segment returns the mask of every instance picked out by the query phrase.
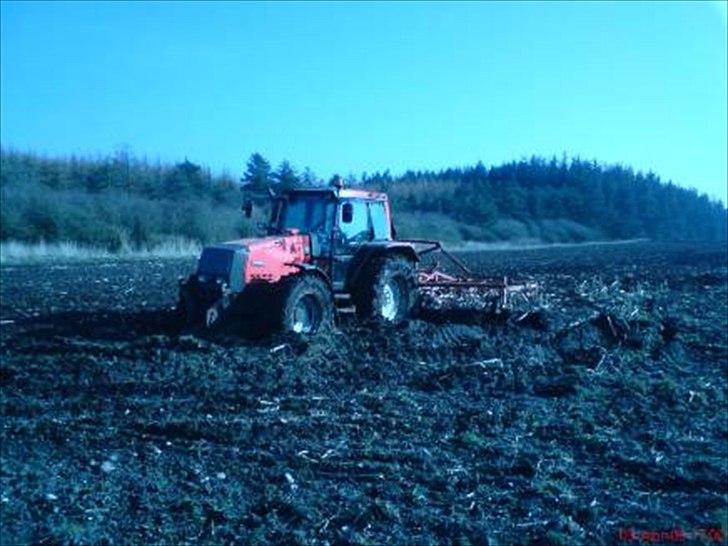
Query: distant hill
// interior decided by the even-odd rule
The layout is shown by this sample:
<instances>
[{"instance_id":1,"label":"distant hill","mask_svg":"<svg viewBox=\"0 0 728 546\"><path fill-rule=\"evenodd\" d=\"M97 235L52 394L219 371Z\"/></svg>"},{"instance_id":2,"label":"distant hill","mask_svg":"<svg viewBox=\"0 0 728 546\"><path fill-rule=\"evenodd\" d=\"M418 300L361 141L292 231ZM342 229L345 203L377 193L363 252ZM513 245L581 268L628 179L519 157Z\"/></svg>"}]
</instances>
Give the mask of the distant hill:
<instances>
[{"instance_id":1,"label":"distant hill","mask_svg":"<svg viewBox=\"0 0 728 546\"><path fill-rule=\"evenodd\" d=\"M623 166L607 166L577 159L566 160L536 158L489 167L479 163L471 167L433 171L410 171L395 177L387 171L363 176L348 182L389 191L400 236L438 237L447 241L570 242L644 237L665 240L727 240L727 210L720 202L667 182L652 173L644 174ZM186 160L173 165L153 163L122 151L103 158L53 158L5 149L0 152L0 240L32 242L72 241L113 250L150 248L175 237L203 243L253 234L255 224L265 219L265 207L258 207L255 218L247 221L240 212L240 182L230 174L214 175L207 169ZM274 170L260 154L252 154L242 179L250 189L324 184L309 168L300 173L286 161Z\"/></svg>"}]
</instances>

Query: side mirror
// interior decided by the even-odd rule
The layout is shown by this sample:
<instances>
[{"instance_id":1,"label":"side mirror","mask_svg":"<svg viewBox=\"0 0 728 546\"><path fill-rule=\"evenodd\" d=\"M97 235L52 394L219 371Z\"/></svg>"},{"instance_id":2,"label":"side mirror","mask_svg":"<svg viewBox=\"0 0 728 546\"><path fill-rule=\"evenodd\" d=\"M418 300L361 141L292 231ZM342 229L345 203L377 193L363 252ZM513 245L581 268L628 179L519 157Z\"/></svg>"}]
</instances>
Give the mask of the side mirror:
<instances>
[{"instance_id":1,"label":"side mirror","mask_svg":"<svg viewBox=\"0 0 728 546\"><path fill-rule=\"evenodd\" d=\"M347 224L353 222L353 205L350 203L345 203L342 208L342 222Z\"/></svg>"},{"instance_id":2,"label":"side mirror","mask_svg":"<svg viewBox=\"0 0 728 546\"><path fill-rule=\"evenodd\" d=\"M253 204L251 200L250 199L246 199L246 200L242 206L242 209L244 213L246 218L250 218L252 214L253 208Z\"/></svg>"}]
</instances>

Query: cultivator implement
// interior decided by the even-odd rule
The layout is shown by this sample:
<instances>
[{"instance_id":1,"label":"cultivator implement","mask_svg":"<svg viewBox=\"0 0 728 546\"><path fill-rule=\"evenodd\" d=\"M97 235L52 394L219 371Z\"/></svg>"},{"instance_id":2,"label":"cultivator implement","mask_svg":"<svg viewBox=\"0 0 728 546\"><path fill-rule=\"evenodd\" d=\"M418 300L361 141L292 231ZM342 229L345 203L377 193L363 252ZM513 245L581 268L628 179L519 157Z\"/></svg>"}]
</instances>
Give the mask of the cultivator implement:
<instances>
[{"instance_id":1,"label":"cultivator implement","mask_svg":"<svg viewBox=\"0 0 728 546\"><path fill-rule=\"evenodd\" d=\"M439 241L415 239L406 241L414 245L422 264L429 260L427 265L421 265L417 272L418 288L423 306L436 309L472 309L497 314L516 306L531 305L538 291L538 284L528 281L513 281L506 276L500 277L486 277L474 273L458 258L446 250ZM449 266L447 272L437 257L445 257Z\"/></svg>"}]
</instances>

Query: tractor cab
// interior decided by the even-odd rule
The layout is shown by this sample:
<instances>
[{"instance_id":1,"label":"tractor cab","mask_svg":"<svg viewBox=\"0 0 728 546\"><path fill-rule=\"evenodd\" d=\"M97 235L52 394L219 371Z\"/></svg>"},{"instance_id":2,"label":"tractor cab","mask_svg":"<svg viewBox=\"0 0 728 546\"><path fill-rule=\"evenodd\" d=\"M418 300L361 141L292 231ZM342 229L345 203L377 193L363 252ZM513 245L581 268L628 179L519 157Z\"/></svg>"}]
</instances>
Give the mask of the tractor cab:
<instances>
[{"instance_id":1,"label":"tractor cab","mask_svg":"<svg viewBox=\"0 0 728 546\"><path fill-rule=\"evenodd\" d=\"M268 230L269 235L304 234L309 236L311 241L311 255L313 263L328 273L335 285L344 285L351 260L363 246L378 242L391 241L393 237L389 202L386 194L372 191L336 188L288 190L275 198Z\"/></svg>"},{"instance_id":2,"label":"tractor cab","mask_svg":"<svg viewBox=\"0 0 728 546\"><path fill-rule=\"evenodd\" d=\"M391 221L387 196L383 193L362 190L340 189L298 189L286 191L276 198L272 212L269 231L273 234L283 234L292 230L307 234L317 234L323 238L336 239L339 244L351 245L376 240L392 240Z\"/></svg>"}]
</instances>

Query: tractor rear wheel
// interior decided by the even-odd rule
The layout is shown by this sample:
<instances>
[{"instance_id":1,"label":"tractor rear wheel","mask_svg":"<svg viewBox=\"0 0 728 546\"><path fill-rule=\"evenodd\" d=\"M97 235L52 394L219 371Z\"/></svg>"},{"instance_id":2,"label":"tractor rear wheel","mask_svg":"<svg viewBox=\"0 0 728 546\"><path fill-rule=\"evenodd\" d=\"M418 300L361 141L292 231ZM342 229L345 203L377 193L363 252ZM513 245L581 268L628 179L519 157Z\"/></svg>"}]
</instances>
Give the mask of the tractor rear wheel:
<instances>
[{"instance_id":1,"label":"tractor rear wheel","mask_svg":"<svg viewBox=\"0 0 728 546\"><path fill-rule=\"evenodd\" d=\"M334 319L334 310L333 297L331 291L325 282L317 276L311 275L300 275L291 279L283 294L281 309L281 327L284 332L290 332L302 334L313 334L332 327Z\"/></svg>"},{"instance_id":2,"label":"tractor rear wheel","mask_svg":"<svg viewBox=\"0 0 728 546\"><path fill-rule=\"evenodd\" d=\"M418 294L414 264L408 259L398 256L384 256L372 259L364 271L359 283L361 287L355 294L355 303L358 315L362 318L373 319L381 322L397 324L408 318L416 305Z\"/></svg>"}]
</instances>

